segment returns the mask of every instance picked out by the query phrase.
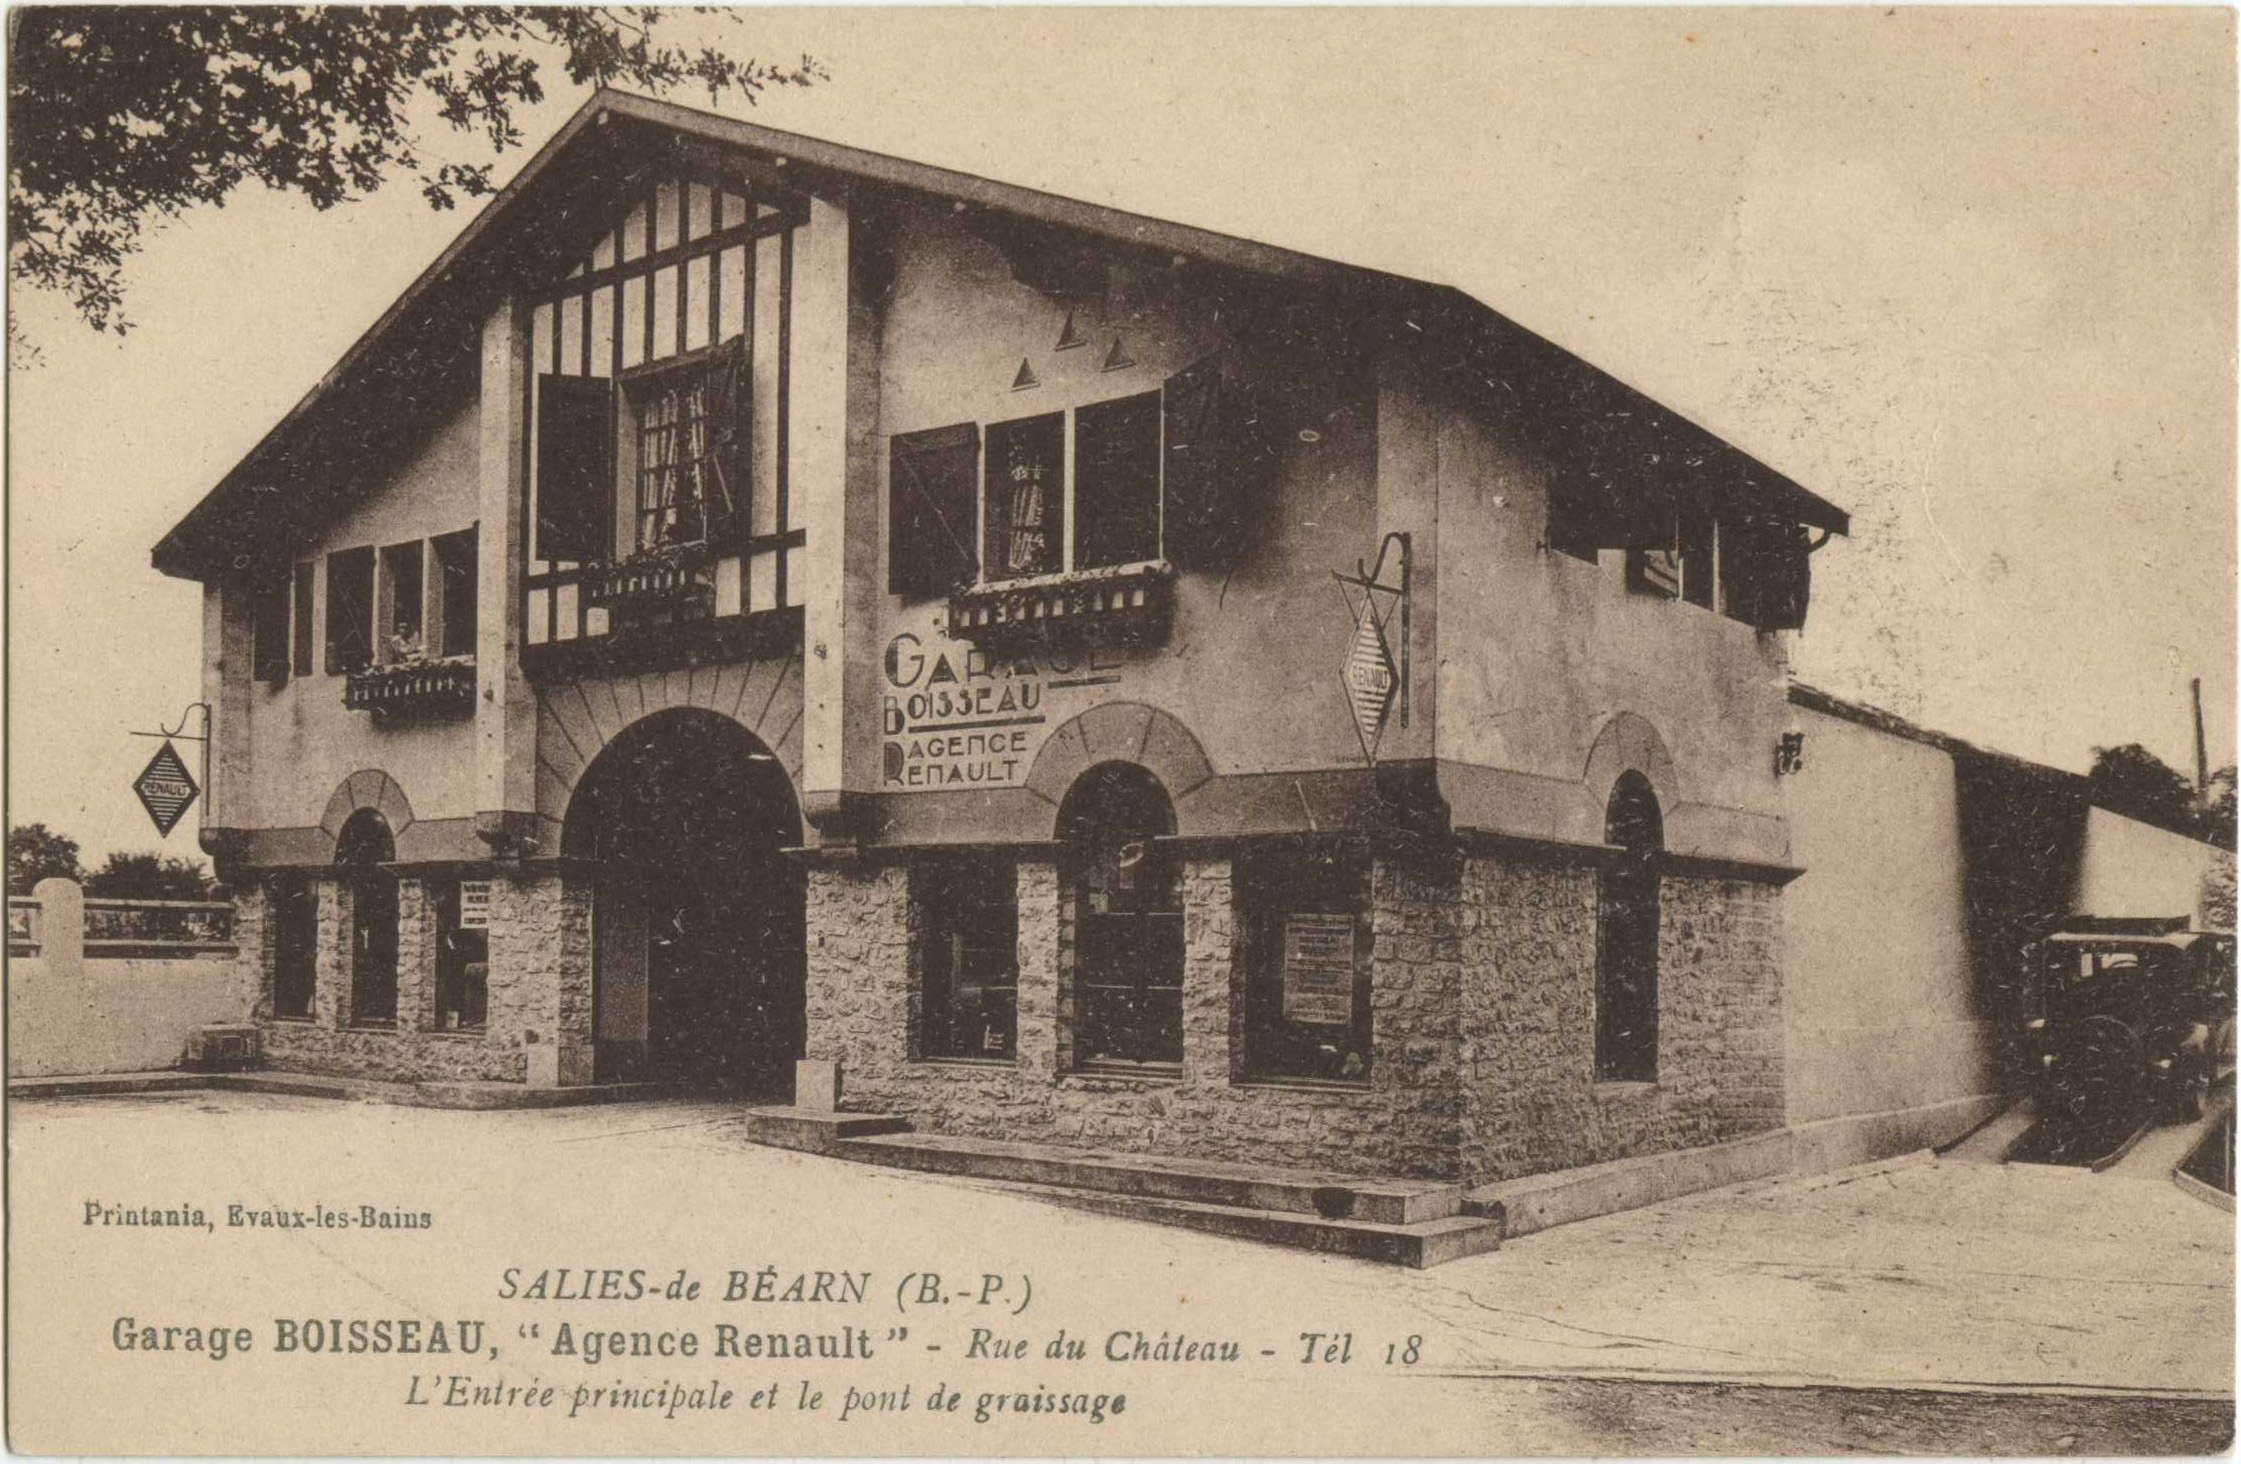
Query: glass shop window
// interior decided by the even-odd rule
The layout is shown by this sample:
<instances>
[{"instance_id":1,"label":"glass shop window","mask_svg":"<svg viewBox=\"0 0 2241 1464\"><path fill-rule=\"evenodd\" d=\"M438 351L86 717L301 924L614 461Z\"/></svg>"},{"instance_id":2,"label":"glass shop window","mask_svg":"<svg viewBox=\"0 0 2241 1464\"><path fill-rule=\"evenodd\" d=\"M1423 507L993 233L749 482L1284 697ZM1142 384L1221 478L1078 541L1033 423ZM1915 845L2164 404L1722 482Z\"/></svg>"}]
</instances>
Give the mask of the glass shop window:
<instances>
[{"instance_id":1,"label":"glass shop window","mask_svg":"<svg viewBox=\"0 0 2241 1464\"><path fill-rule=\"evenodd\" d=\"M1368 915L1368 859L1361 850L1280 848L1248 850L1237 863L1238 902L1245 943L1245 1010L1243 1067L1247 1077L1368 1083L1372 1062L1371 943Z\"/></svg>"},{"instance_id":2,"label":"glass shop window","mask_svg":"<svg viewBox=\"0 0 2241 1464\"><path fill-rule=\"evenodd\" d=\"M1072 845L1077 895L1075 974L1078 1020L1075 1055L1080 1066L1175 1067L1183 1061L1182 988L1185 951L1181 869L1172 854L1154 841L1175 831L1173 806L1155 776L1137 765L1105 763L1082 774L1060 808L1059 834Z\"/></svg>"},{"instance_id":3,"label":"glass shop window","mask_svg":"<svg viewBox=\"0 0 2241 1464\"><path fill-rule=\"evenodd\" d=\"M1018 930L1015 865L1011 859L991 855L928 858L912 870L913 896L919 906L922 985L920 1052L926 1058L1013 1059L1017 1044Z\"/></svg>"},{"instance_id":4,"label":"glass shop window","mask_svg":"<svg viewBox=\"0 0 2241 1464\"><path fill-rule=\"evenodd\" d=\"M271 893L274 940L273 1015L281 1019L310 1020L314 1014L317 931L317 886L307 880L287 880L274 886Z\"/></svg>"},{"instance_id":5,"label":"glass shop window","mask_svg":"<svg viewBox=\"0 0 2241 1464\"><path fill-rule=\"evenodd\" d=\"M479 1031L487 1022L488 950L490 881L453 879L435 885L436 916L435 1025L438 1031Z\"/></svg>"}]
</instances>

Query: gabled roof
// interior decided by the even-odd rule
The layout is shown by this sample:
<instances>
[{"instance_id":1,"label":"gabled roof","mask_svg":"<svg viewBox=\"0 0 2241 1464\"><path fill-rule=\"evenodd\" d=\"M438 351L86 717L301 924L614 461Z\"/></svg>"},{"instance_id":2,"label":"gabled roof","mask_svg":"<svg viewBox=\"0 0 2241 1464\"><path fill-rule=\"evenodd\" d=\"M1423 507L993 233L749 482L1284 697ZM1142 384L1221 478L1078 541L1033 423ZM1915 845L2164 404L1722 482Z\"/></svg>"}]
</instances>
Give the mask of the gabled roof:
<instances>
[{"instance_id":1,"label":"gabled roof","mask_svg":"<svg viewBox=\"0 0 2241 1464\"><path fill-rule=\"evenodd\" d=\"M546 143L278 424L153 548L153 565L166 574L198 579L243 551L317 519L361 484L364 465L396 440L399 426L473 378L480 320L527 266L554 263L552 244L532 226L592 206L663 136L745 153L769 166L782 164L797 186L852 180L938 197L1228 269L1361 295L1438 344L1440 363L1471 387L1516 389L1499 362L1520 363L1543 382L1529 402L1541 414L1557 413L1557 444L1602 435L1598 424L1625 418L1630 442L1646 427L1692 463L1716 462L1737 489L1816 527L1847 533L1845 512L1668 409L1455 289L775 129L661 101L602 88ZM380 402L353 399L371 389Z\"/></svg>"}]
</instances>

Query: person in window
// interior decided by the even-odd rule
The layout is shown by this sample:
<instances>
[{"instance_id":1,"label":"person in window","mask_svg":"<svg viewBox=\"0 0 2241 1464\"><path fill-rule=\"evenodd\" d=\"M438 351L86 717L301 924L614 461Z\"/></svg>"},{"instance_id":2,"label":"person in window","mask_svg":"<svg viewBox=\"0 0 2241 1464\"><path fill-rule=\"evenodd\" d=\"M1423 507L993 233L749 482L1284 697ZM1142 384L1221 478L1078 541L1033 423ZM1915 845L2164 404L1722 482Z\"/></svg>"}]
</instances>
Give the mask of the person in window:
<instances>
[{"instance_id":1,"label":"person in window","mask_svg":"<svg viewBox=\"0 0 2241 1464\"><path fill-rule=\"evenodd\" d=\"M393 663L404 664L414 663L423 659L424 649L418 629L408 621L400 620L390 642L391 656Z\"/></svg>"}]
</instances>

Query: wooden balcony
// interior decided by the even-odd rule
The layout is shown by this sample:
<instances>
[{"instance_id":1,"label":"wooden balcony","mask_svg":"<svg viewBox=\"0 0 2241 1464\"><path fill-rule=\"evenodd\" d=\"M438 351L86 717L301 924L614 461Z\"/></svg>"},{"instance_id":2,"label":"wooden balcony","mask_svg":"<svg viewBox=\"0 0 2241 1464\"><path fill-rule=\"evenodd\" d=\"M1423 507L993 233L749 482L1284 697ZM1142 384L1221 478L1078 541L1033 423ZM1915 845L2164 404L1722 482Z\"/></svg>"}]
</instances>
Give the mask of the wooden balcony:
<instances>
[{"instance_id":1,"label":"wooden balcony","mask_svg":"<svg viewBox=\"0 0 2241 1464\"><path fill-rule=\"evenodd\" d=\"M474 655L364 667L349 674L345 687L345 707L372 713L377 724L398 720L434 720L472 716L475 704L477 673Z\"/></svg>"},{"instance_id":2,"label":"wooden balcony","mask_svg":"<svg viewBox=\"0 0 2241 1464\"><path fill-rule=\"evenodd\" d=\"M949 611L949 634L987 650L1156 644L1165 638L1173 620L1175 571L1166 562L1156 561L974 587L953 593Z\"/></svg>"}]
</instances>

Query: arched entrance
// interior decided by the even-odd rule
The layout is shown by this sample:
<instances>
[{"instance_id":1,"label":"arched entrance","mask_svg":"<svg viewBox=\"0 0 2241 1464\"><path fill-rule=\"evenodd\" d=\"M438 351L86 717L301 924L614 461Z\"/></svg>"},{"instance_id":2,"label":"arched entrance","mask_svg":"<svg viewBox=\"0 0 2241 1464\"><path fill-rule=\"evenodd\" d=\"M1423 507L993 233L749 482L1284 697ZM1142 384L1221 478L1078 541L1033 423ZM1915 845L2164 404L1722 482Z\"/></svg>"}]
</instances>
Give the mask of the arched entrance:
<instances>
[{"instance_id":1,"label":"arched entrance","mask_svg":"<svg viewBox=\"0 0 2241 1464\"><path fill-rule=\"evenodd\" d=\"M752 733L724 716L694 707L655 712L626 729L602 750L574 790L564 824L563 853L597 862L594 937L594 1076L601 1081L657 1080L741 1094L786 1094L804 1036L804 878L781 850L800 841L800 816L793 789L775 757Z\"/></svg>"},{"instance_id":2,"label":"arched entrance","mask_svg":"<svg viewBox=\"0 0 2241 1464\"><path fill-rule=\"evenodd\" d=\"M1182 986L1184 939L1180 870L1170 852L1154 842L1177 830L1173 804L1158 778L1138 764L1116 761L1094 765L1077 778L1060 806L1056 834L1068 844L1077 907L1076 982L1078 1000L1077 1061L1084 1066L1173 1068L1182 1062Z\"/></svg>"}]
</instances>

